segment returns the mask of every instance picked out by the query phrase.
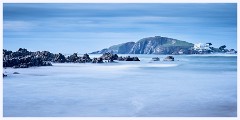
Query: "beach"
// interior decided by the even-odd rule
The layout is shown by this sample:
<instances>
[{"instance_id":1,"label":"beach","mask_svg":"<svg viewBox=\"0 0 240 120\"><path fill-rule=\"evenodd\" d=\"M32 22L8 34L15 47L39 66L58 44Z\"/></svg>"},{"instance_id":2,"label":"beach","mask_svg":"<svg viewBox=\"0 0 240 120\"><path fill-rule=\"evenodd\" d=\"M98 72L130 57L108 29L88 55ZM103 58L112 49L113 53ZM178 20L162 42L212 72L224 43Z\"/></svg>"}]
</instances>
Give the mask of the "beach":
<instances>
[{"instance_id":1,"label":"beach","mask_svg":"<svg viewBox=\"0 0 240 120\"><path fill-rule=\"evenodd\" d=\"M216 55L207 54L209 55L174 55L175 61L162 61L167 55L130 55L139 57L140 61L115 61L118 63L103 63L99 64L89 63L52 63L53 66L48 66L24 68L12 69L14 68L4 68L3 72L8 76L3 78L3 116L6 117L97 117L190 117L237 117L237 56L224 54ZM152 57L159 57L161 61L152 61ZM90 58L101 56L98 54L90 54ZM15 72L20 74L13 74Z\"/></svg>"}]
</instances>

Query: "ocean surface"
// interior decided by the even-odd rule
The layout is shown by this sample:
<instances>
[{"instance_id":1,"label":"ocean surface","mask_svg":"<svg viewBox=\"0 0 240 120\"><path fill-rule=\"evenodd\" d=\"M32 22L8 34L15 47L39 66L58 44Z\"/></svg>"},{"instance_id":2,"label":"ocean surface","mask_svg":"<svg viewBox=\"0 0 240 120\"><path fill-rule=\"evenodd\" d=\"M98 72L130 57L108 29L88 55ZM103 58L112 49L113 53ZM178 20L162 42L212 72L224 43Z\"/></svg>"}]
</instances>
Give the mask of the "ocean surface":
<instances>
[{"instance_id":1,"label":"ocean surface","mask_svg":"<svg viewBox=\"0 0 240 120\"><path fill-rule=\"evenodd\" d=\"M237 117L237 55L174 55L175 61L170 62L162 61L166 55L129 55L139 57L141 61L124 61L116 63L105 63L101 64L83 63L71 63L53 64L53 66L18 69L7 68L2 70L9 76L3 78L3 116L6 117L103 117L131 117L135 116L140 117ZM151 57L159 57L161 61L151 61ZM101 55L90 55L91 58ZM17 71L20 74L12 74ZM127 55L118 55L122 57Z\"/></svg>"}]
</instances>

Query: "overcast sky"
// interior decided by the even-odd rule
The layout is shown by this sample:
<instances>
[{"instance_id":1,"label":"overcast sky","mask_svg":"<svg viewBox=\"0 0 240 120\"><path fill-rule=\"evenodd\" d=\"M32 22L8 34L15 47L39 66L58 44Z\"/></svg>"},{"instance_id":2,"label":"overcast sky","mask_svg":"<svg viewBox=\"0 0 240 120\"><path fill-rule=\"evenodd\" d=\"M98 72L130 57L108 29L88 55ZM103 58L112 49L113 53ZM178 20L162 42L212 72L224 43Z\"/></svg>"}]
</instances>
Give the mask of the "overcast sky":
<instances>
[{"instance_id":1,"label":"overcast sky","mask_svg":"<svg viewBox=\"0 0 240 120\"><path fill-rule=\"evenodd\" d=\"M133 41L135 42L142 38L156 36L162 36L182 40L193 43L202 43L211 42L215 48L225 44L228 48L237 48L237 4L230 3L226 4L185 4L181 3L171 4L165 4L161 3L157 4L92 4L39 4L21 4L3 3L3 48L6 49L16 51L20 47L29 49L30 51L45 50L56 53L71 53L75 52L82 53L86 53L106 48L112 45L119 44L124 42Z\"/></svg>"}]
</instances>

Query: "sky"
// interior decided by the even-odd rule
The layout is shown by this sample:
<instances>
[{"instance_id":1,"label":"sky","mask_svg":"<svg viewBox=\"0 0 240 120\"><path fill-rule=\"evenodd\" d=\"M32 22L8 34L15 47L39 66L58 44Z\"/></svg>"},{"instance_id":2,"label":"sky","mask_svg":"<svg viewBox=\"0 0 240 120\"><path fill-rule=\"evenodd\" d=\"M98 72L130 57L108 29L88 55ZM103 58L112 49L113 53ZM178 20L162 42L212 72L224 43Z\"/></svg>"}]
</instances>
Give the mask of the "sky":
<instances>
[{"instance_id":1,"label":"sky","mask_svg":"<svg viewBox=\"0 0 240 120\"><path fill-rule=\"evenodd\" d=\"M188 3L120 3L111 4L109 3L38 3L33 4L27 3L3 3L3 48L9 50L16 51L20 48L26 48L31 51L40 51L47 50L54 53L72 53L76 52L81 53L87 53L103 49L118 44L131 41L136 42L142 38L158 36L167 37L194 43L206 43L211 42L215 48L225 44L228 49L237 49L237 3Z\"/></svg>"}]
</instances>

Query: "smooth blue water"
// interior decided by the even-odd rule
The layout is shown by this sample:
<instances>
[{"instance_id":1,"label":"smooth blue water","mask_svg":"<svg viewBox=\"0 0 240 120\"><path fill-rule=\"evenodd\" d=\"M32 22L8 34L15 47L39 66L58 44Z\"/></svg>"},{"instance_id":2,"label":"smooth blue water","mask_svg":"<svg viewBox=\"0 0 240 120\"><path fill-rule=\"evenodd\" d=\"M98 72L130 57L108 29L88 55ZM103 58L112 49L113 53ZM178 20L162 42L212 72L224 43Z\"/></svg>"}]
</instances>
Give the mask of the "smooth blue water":
<instances>
[{"instance_id":1,"label":"smooth blue water","mask_svg":"<svg viewBox=\"0 0 240 120\"><path fill-rule=\"evenodd\" d=\"M109 117L117 116L118 117L142 116L155 117L197 117L201 116L206 117L212 116L219 117L237 116L237 56L217 55L184 55L174 56L176 61L170 62L163 62L164 55L130 55L140 57L140 62L125 62L102 64L93 64L89 63L83 64L55 64L49 67L38 67L23 69L16 69L8 68L3 70L8 76L3 79L3 113L4 117L22 116L27 117L33 116L38 117L45 116L86 117L84 116L98 117L102 116ZM152 62L151 58L156 56L160 57L161 61ZM18 71L21 74L11 74ZM93 57L98 55L90 55Z\"/></svg>"}]
</instances>

